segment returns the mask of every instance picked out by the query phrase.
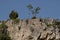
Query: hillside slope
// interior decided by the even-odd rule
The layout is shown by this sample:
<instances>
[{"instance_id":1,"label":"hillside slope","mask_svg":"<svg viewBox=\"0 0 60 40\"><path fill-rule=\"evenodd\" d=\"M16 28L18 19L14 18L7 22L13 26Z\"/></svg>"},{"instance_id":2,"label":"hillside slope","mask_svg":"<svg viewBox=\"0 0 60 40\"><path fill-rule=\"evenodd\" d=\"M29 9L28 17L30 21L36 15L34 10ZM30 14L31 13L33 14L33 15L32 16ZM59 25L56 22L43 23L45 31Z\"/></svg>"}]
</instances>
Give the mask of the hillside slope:
<instances>
[{"instance_id":1,"label":"hillside slope","mask_svg":"<svg viewBox=\"0 0 60 40\"><path fill-rule=\"evenodd\" d=\"M10 37L11 37L12 40L60 40L60 27L59 29L60 25L55 24L55 23L54 19L29 19L27 20L20 20L19 23L16 23L12 20L8 20L5 24L9 27L7 29ZM58 22L58 24L59 24L59 23Z\"/></svg>"}]
</instances>

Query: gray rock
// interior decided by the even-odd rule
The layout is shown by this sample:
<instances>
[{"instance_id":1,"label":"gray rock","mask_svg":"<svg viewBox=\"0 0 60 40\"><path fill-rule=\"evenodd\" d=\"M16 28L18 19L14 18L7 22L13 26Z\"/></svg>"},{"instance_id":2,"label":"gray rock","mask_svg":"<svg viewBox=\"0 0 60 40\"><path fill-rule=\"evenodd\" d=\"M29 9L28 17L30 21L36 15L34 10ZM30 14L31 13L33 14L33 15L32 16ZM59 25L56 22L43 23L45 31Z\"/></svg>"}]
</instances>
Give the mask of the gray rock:
<instances>
[{"instance_id":1,"label":"gray rock","mask_svg":"<svg viewBox=\"0 0 60 40\"><path fill-rule=\"evenodd\" d=\"M21 21L23 20L20 20L19 24L12 24L12 22L14 21L10 20L5 23L8 27L8 29L7 29L9 33L9 37L10 36L12 40L60 40L60 33L58 28L54 28L53 26L49 27L44 23L39 21L39 19L30 19L32 20L28 20L28 25L25 20ZM51 24L52 24L53 19L52 22L50 18L50 20L46 21L47 22ZM20 29L19 31L19 27L21 27Z\"/></svg>"}]
</instances>

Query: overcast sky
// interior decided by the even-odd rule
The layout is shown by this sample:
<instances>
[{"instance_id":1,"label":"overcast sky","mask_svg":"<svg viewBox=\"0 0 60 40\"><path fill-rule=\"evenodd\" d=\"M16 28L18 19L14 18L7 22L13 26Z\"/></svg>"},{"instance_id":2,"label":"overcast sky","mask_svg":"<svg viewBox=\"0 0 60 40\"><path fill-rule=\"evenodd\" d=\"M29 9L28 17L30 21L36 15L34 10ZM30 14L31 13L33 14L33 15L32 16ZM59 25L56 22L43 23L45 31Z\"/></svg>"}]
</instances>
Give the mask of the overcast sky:
<instances>
[{"instance_id":1,"label":"overcast sky","mask_svg":"<svg viewBox=\"0 0 60 40\"><path fill-rule=\"evenodd\" d=\"M26 6L29 4L32 4L34 8L35 7L39 6L41 9L39 12L39 15L38 13L37 17L44 18L50 17L53 18L59 18L60 20L60 0L0 0L0 20L4 20L9 18L9 13L13 10L17 11L19 15L19 18L23 19L28 18L32 17L30 16L32 15L27 13L30 13L27 8Z\"/></svg>"}]
</instances>

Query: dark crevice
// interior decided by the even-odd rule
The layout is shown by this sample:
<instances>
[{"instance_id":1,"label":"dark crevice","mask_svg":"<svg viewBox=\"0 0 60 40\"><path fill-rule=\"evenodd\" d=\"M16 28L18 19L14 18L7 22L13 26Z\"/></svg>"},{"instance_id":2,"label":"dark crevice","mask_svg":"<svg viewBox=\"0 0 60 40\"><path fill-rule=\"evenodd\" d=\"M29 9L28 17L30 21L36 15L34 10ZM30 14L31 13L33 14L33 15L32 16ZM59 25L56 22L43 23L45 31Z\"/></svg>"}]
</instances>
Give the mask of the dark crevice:
<instances>
[{"instance_id":1,"label":"dark crevice","mask_svg":"<svg viewBox=\"0 0 60 40\"><path fill-rule=\"evenodd\" d=\"M19 25L18 29L20 30L21 28Z\"/></svg>"},{"instance_id":2,"label":"dark crevice","mask_svg":"<svg viewBox=\"0 0 60 40\"><path fill-rule=\"evenodd\" d=\"M34 38L32 36L28 36L29 38L29 40L32 40Z\"/></svg>"},{"instance_id":3,"label":"dark crevice","mask_svg":"<svg viewBox=\"0 0 60 40\"><path fill-rule=\"evenodd\" d=\"M30 27L31 32L35 31L34 30L34 28L32 27Z\"/></svg>"},{"instance_id":4,"label":"dark crevice","mask_svg":"<svg viewBox=\"0 0 60 40\"><path fill-rule=\"evenodd\" d=\"M39 35L37 39L38 40L40 40L40 36L42 35Z\"/></svg>"},{"instance_id":5,"label":"dark crevice","mask_svg":"<svg viewBox=\"0 0 60 40\"><path fill-rule=\"evenodd\" d=\"M26 24L28 24L28 20L26 20Z\"/></svg>"}]
</instances>

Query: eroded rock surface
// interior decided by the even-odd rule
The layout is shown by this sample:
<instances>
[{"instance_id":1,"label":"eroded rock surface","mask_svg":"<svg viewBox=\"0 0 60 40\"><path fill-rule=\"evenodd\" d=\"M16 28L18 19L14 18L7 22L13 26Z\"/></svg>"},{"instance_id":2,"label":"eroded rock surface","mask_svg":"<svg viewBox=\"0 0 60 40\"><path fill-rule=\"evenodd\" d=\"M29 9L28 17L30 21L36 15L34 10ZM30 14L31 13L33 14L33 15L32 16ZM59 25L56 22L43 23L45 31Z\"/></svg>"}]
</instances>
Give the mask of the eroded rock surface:
<instances>
[{"instance_id":1,"label":"eroded rock surface","mask_svg":"<svg viewBox=\"0 0 60 40\"><path fill-rule=\"evenodd\" d=\"M45 21L45 22L41 22L40 19L30 19L26 21L26 20L20 20L20 22L18 24L15 24L12 20L10 20L8 22L6 22L7 27L8 26L8 29L7 29L9 33L9 35L11 37L12 40L60 40L60 29L59 28L54 28L54 26L48 26L45 24L48 23L48 24L52 24L53 21L52 21L51 20L47 22ZM46 23L45 23L46 22Z\"/></svg>"}]
</instances>

